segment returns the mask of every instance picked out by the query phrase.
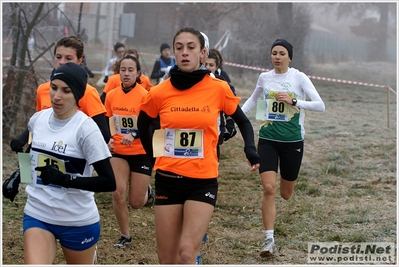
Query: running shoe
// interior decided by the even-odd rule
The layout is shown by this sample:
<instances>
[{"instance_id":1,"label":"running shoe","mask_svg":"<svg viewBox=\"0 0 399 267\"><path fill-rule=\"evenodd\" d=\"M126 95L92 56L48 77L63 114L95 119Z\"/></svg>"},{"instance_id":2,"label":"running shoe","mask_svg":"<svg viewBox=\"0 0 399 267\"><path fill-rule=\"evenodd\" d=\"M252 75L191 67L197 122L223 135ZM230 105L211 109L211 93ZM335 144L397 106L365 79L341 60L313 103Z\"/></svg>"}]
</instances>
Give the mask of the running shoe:
<instances>
[{"instance_id":1,"label":"running shoe","mask_svg":"<svg viewBox=\"0 0 399 267\"><path fill-rule=\"evenodd\" d=\"M266 257L274 255L277 251L276 247L274 243L274 239L270 238L269 239L265 239L265 244L263 249L261 250L260 255L262 257Z\"/></svg>"},{"instance_id":2,"label":"running shoe","mask_svg":"<svg viewBox=\"0 0 399 267\"><path fill-rule=\"evenodd\" d=\"M199 253L196 258L196 265L200 265L201 263L202 257L201 253ZM205 233L202 240L202 244L205 244L207 240L207 233Z\"/></svg>"},{"instance_id":3,"label":"running shoe","mask_svg":"<svg viewBox=\"0 0 399 267\"><path fill-rule=\"evenodd\" d=\"M201 265L201 261L202 257L201 253L199 253L196 258L196 265Z\"/></svg>"},{"instance_id":4,"label":"running shoe","mask_svg":"<svg viewBox=\"0 0 399 267\"><path fill-rule=\"evenodd\" d=\"M146 204L143 206L148 206L146 207L152 206L155 202L155 191L149 183L148 188L148 198Z\"/></svg>"},{"instance_id":5,"label":"running shoe","mask_svg":"<svg viewBox=\"0 0 399 267\"><path fill-rule=\"evenodd\" d=\"M114 247L117 248L123 248L127 245L131 243L131 237L127 238L123 236L121 236L117 243L114 244Z\"/></svg>"}]
</instances>

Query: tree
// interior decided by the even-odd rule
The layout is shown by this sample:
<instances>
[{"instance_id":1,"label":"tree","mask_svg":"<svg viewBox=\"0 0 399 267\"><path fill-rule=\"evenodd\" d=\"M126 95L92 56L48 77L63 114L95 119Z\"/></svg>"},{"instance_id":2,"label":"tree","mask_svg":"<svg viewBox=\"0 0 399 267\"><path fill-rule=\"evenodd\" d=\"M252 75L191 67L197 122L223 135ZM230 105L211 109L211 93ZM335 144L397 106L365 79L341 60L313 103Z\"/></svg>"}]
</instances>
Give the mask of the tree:
<instances>
[{"instance_id":1,"label":"tree","mask_svg":"<svg viewBox=\"0 0 399 267\"><path fill-rule=\"evenodd\" d=\"M155 44L170 40L179 29L184 26L191 26L200 30L207 34L210 40L210 47L214 46L226 32L230 32L229 44L222 50L223 60L247 65L263 67L270 67L270 47L276 38L285 38L293 44L295 52L295 58L292 64L304 71L308 71L307 57L304 56L304 41L309 33L311 17L308 10L304 4L269 2L264 3L254 2L234 2L182 3L130 3L125 5L124 12L136 13L136 23L141 26L136 28L134 39L138 48L139 42Z\"/></svg>"},{"instance_id":2,"label":"tree","mask_svg":"<svg viewBox=\"0 0 399 267\"><path fill-rule=\"evenodd\" d=\"M393 37L396 41L396 28L390 28L390 24L396 24L396 3L382 3L384 2L366 3L361 3L339 3L337 10L337 18L353 16L357 18L359 22L357 25L350 26L351 31L356 35L367 39L370 41L369 52L369 60L374 61L383 61L387 60L387 44L389 39ZM394 19L389 19L391 13Z\"/></svg>"},{"instance_id":3,"label":"tree","mask_svg":"<svg viewBox=\"0 0 399 267\"><path fill-rule=\"evenodd\" d=\"M224 23L224 27L233 27L232 34L233 35L231 45L229 42L229 47L234 46L229 51L229 57L232 62L239 62L243 64L248 65L269 68L273 68L270 59L270 51L271 45L277 38L283 38L290 42L294 47L294 59L292 65L300 69L305 72L309 72L309 65L304 54L304 43L310 27L310 16L302 5L289 3L251 3L243 6L235 13L230 16L228 21Z\"/></svg>"},{"instance_id":4,"label":"tree","mask_svg":"<svg viewBox=\"0 0 399 267\"><path fill-rule=\"evenodd\" d=\"M6 68L7 77L3 87L3 138L8 138L12 132L11 130L15 128L18 122L17 118L21 118L21 116L17 116L20 111L20 107L23 106L22 99L24 89L29 97L32 93L32 87L37 88L38 82L34 71L33 64L26 65L25 60L29 35L34 27L38 22L43 9L44 3L36 4L34 14L26 13L25 10L32 10L32 6L26 6L26 4L14 3L10 3L11 19L12 41L12 56L10 61L10 65ZM24 103L32 99L28 99L24 98ZM29 112L27 109L23 111Z\"/></svg>"},{"instance_id":5,"label":"tree","mask_svg":"<svg viewBox=\"0 0 399 267\"><path fill-rule=\"evenodd\" d=\"M59 3L8 3L3 6L6 12L10 14L9 21L5 19L5 23L11 30L10 36L12 36L12 48L10 64L4 67L3 72L6 76L3 86L3 139L8 140L11 136L23 132L18 127L25 129L30 116L35 112L35 100L36 90L39 85L40 76L35 72L35 64L47 51L53 47L54 43L48 44L46 38L41 38L46 41L46 45L33 60L28 49L28 40L31 33L35 27L52 25L59 26L58 20L52 17L52 11L62 12L64 19L75 35L82 37L85 33L85 29L81 30L81 18L83 3L80 3L77 30L76 32L74 26L74 20L70 20L58 7ZM35 30L35 33L43 37L40 31ZM52 61L48 60L49 65L52 66Z\"/></svg>"}]
</instances>

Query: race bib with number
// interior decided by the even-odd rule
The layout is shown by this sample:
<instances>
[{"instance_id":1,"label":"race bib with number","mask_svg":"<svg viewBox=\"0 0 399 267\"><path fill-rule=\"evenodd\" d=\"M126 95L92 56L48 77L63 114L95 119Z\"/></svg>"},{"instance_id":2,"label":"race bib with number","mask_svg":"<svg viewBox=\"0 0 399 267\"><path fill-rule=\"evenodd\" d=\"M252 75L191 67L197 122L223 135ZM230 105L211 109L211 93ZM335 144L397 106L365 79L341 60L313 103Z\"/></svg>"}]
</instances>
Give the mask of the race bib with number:
<instances>
[{"instance_id":1,"label":"race bib with number","mask_svg":"<svg viewBox=\"0 0 399 267\"><path fill-rule=\"evenodd\" d=\"M261 99L257 101L257 106L256 119L261 120L281 121L284 122L288 121L289 115L289 108L287 103L283 101L278 101L274 99L267 99L263 100Z\"/></svg>"},{"instance_id":2,"label":"race bib with number","mask_svg":"<svg viewBox=\"0 0 399 267\"><path fill-rule=\"evenodd\" d=\"M203 158L203 130L195 129L165 129L165 139L164 156L180 158Z\"/></svg>"},{"instance_id":3,"label":"race bib with number","mask_svg":"<svg viewBox=\"0 0 399 267\"><path fill-rule=\"evenodd\" d=\"M115 123L116 131L119 134L127 134L131 132L133 131L131 130L137 129L137 116L122 116L116 115L114 114Z\"/></svg>"},{"instance_id":4,"label":"race bib with number","mask_svg":"<svg viewBox=\"0 0 399 267\"><path fill-rule=\"evenodd\" d=\"M39 167L50 165L54 166L56 168L63 173L65 173L66 172L65 163L64 161L44 154L38 154L37 161L37 166L41 166ZM40 184L43 185L43 183L40 177L40 171L36 171L37 175L37 177L36 184ZM55 186L58 187L60 186Z\"/></svg>"}]
</instances>

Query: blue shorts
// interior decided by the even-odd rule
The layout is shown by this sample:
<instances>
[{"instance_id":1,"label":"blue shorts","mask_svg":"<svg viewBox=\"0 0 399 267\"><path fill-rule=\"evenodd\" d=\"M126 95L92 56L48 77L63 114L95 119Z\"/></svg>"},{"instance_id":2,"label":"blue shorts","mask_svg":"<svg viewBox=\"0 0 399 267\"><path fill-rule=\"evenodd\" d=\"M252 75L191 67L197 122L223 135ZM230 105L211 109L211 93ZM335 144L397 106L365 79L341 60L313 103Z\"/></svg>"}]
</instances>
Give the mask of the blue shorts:
<instances>
[{"instance_id":1,"label":"blue shorts","mask_svg":"<svg viewBox=\"0 0 399 267\"><path fill-rule=\"evenodd\" d=\"M87 249L91 247L97 243L99 239L100 233L100 223L98 222L90 225L84 226L75 227L71 226L62 226L46 223L29 216L24 213L23 222L23 232L31 228L37 227L45 230L50 232L59 240L61 245L66 248L75 251L82 251Z\"/></svg>"}]
</instances>

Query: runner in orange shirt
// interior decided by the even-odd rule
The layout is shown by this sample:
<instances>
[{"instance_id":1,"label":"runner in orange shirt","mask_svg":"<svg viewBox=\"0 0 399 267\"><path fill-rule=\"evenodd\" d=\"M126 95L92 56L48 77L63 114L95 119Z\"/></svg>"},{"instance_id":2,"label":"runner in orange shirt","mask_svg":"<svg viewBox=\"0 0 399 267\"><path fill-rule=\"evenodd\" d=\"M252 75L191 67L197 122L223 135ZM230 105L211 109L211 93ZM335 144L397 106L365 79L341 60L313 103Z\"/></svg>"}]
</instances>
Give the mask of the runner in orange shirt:
<instances>
[{"instance_id":1,"label":"runner in orange shirt","mask_svg":"<svg viewBox=\"0 0 399 267\"><path fill-rule=\"evenodd\" d=\"M106 110L99 97L98 91L91 85L87 84L84 96L79 101L78 106L78 110L80 110L93 119L99 127L103 135L105 141L108 143L110 136L109 130L105 116ZM56 69L60 66L68 62L72 62L78 64L82 63L84 51L84 44L80 39L74 36L60 38L56 44L54 50L54 69ZM40 84L37 90L36 101L36 110L40 111L51 107L50 92L50 81ZM16 152L23 152L23 147L28 141L28 130L25 130L20 136L12 140L10 145L12 150Z\"/></svg>"},{"instance_id":2,"label":"runner in orange shirt","mask_svg":"<svg viewBox=\"0 0 399 267\"><path fill-rule=\"evenodd\" d=\"M216 204L218 188L218 161L216 149L218 142L218 125L217 121L221 110L231 116L238 125L244 140L244 150L252 172L258 170L260 159L256 151L254 140L254 133L251 123L241 110L239 105L240 99L234 95L226 82L210 76L210 72L201 64L200 60L206 53L204 37L199 31L192 28L182 28L176 34L173 41L173 47L176 60L176 66L170 70L170 78L155 86L148 92L146 100L142 103L138 121L138 127L141 140L147 154L156 157L154 168L156 196L155 203L155 219L158 259L161 264L195 264L197 254L199 253L203 237L206 232ZM150 129L151 121L160 115L160 129L154 133L154 141Z\"/></svg>"},{"instance_id":3,"label":"runner in orange shirt","mask_svg":"<svg viewBox=\"0 0 399 267\"><path fill-rule=\"evenodd\" d=\"M120 61L116 61L112 69L115 74L109 77L109 78L103 90L103 92L100 98L101 98L102 102L105 103L105 98L107 93L113 89L121 85L120 73L119 72L120 65ZM148 91L150 90L153 85L152 85L150 80L148 76L141 74L140 75L140 85L146 89ZM139 58L139 54L137 50L135 49L127 49L124 53L123 57L127 56L125 55L130 55L135 56L138 60Z\"/></svg>"},{"instance_id":4,"label":"runner in orange shirt","mask_svg":"<svg viewBox=\"0 0 399 267\"><path fill-rule=\"evenodd\" d=\"M120 239L113 246L117 248L122 248L131 243L131 239L129 227L129 212L126 200L126 196L127 190L130 206L135 209L140 209L146 202L153 205L154 199L154 193L150 183L150 179L152 172L152 164L142 145L138 134L137 123L137 119L140 110L139 106L149 92L139 84L141 68L138 59L132 55L127 55L120 60L120 69L119 71L122 83L107 94L105 101L105 106L107 111L106 116L111 118L110 125L112 136L108 146L112 153L111 164L114 170L117 187L113 194L113 206L115 215L118 222L121 235Z\"/></svg>"}]
</instances>

